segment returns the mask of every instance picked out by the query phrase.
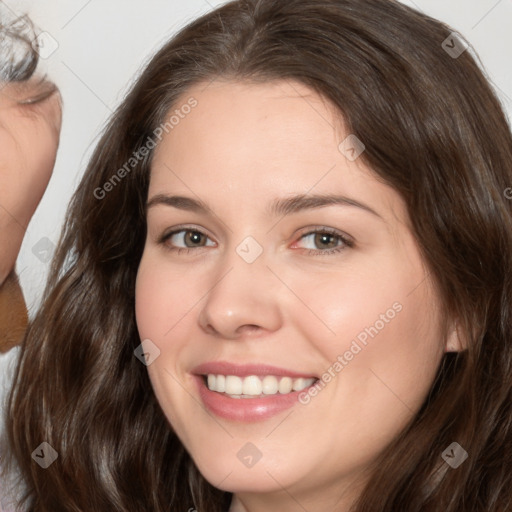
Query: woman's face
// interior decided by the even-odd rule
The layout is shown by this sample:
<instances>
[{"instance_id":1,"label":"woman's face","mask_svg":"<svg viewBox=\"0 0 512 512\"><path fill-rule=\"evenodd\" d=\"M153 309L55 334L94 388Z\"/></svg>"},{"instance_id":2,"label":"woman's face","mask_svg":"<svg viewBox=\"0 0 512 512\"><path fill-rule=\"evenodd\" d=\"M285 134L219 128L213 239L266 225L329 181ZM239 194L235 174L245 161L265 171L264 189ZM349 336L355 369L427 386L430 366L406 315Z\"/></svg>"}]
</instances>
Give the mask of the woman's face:
<instances>
[{"instance_id":1,"label":"woman's face","mask_svg":"<svg viewBox=\"0 0 512 512\"><path fill-rule=\"evenodd\" d=\"M168 420L209 483L234 493L248 507L257 503L278 504L281 511L300 505L310 511L349 501L369 464L415 415L427 395L444 351L439 302L411 231L404 202L393 189L379 181L357 156L364 147L348 133L343 133L332 108L313 91L293 81L256 84L218 81L193 87L175 107L181 112L155 151L148 197L147 239L136 283L136 318L144 350L150 355L148 370L155 394ZM180 107L195 100L194 109Z\"/></svg>"}]
</instances>

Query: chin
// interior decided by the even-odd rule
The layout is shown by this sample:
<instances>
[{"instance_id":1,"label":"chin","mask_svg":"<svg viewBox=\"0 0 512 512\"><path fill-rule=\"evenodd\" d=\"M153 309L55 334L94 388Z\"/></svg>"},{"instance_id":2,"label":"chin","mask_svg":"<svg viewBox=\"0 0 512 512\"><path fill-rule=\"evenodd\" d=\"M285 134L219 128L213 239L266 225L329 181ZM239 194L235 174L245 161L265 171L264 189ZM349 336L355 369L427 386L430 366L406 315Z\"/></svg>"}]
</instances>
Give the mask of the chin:
<instances>
[{"instance_id":1,"label":"chin","mask_svg":"<svg viewBox=\"0 0 512 512\"><path fill-rule=\"evenodd\" d=\"M288 458L284 455L278 459L273 459L264 461L263 457L251 467L247 467L239 459L236 454L232 455L225 452L217 456L216 460L211 460L213 454L209 454L208 460L194 458L197 468L204 478L213 486L224 491L234 493L269 493L281 491L283 487L288 487L304 477L297 474L293 468L283 464L283 460ZM293 465L297 468L301 461L297 460Z\"/></svg>"}]
</instances>

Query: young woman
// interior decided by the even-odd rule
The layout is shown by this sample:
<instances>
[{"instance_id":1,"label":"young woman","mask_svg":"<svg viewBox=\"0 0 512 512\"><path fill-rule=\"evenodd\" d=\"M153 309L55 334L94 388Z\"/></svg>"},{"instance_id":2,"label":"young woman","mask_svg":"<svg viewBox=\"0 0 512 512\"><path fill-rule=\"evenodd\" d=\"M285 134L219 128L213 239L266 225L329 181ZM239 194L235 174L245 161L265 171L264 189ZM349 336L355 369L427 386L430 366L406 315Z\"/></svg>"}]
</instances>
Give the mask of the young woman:
<instances>
[{"instance_id":1,"label":"young woman","mask_svg":"<svg viewBox=\"0 0 512 512\"><path fill-rule=\"evenodd\" d=\"M12 450L28 487L26 505L32 511L269 511L502 511L511 509L512 411L512 316L512 216L507 192L512 182L512 137L500 104L466 46L448 27L391 0L238 0L222 7L189 24L154 56L108 124L73 200L40 311L26 337L10 405Z\"/></svg>"}]
</instances>

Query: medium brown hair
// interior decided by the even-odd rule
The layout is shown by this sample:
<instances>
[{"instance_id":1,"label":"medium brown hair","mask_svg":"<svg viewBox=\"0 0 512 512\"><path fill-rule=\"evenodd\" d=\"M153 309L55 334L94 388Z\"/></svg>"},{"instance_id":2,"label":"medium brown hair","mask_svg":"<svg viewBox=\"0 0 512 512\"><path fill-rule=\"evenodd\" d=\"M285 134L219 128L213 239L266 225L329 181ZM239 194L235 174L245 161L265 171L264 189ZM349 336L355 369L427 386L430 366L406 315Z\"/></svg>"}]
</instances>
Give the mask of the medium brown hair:
<instances>
[{"instance_id":1,"label":"medium brown hair","mask_svg":"<svg viewBox=\"0 0 512 512\"><path fill-rule=\"evenodd\" d=\"M453 29L392 0L242 0L231 2L187 25L153 57L107 125L71 203L46 288L43 303L27 332L10 402L12 451L28 486L27 500L33 512L120 510L131 511L183 511L191 507L210 512L223 511L231 496L206 483L166 420L153 393L146 369L132 354L140 343L134 313L134 283L146 236L145 211L152 150L101 200L96 192L138 151L192 85L218 78L249 81L295 80L307 85L334 105L348 130L364 142L366 149L360 158L405 200L415 237L437 287L447 316L457 319L459 332L468 345L462 353L445 355L428 397L417 415L377 460L372 477L352 510L356 512L433 512L504 511L512 508L512 316L512 210L503 192L512 184L512 137L499 101L469 50L455 58L441 47ZM45 440L60 454L56 461L44 471L31 458L32 451ZM459 443L470 455L460 467L452 470L440 456L453 441Z\"/></svg>"}]
</instances>

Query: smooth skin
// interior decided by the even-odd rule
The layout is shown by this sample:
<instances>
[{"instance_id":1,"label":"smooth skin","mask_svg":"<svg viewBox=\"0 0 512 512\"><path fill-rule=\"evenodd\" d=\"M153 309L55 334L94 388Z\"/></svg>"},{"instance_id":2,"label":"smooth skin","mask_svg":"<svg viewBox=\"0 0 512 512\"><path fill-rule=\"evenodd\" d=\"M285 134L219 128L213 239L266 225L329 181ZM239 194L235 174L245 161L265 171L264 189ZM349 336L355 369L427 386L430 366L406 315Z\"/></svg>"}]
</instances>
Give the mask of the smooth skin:
<instances>
[{"instance_id":1,"label":"smooth skin","mask_svg":"<svg viewBox=\"0 0 512 512\"><path fill-rule=\"evenodd\" d=\"M314 92L299 83L281 81L262 84L217 81L192 87L179 104L194 96L199 105L164 137L154 154L148 200L160 194L183 196L205 202L211 210L203 213L161 204L149 207L147 219L148 233L136 283L136 318L141 339L151 339L161 352L148 369L153 388L165 415L206 479L216 487L235 493L230 512L348 510L367 478L370 463L410 421L426 397L444 352L462 348L455 331L443 337L439 299L409 227L410 221L402 198L359 160L350 161L337 147L348 135L331 106ZM200 400L191 371L200 363L222 360L240 364L261 362L320 377L351 345L352 341L398 301L402 308L307 405L298 404L270 419L251 423L233 422L208 413ZM299 211L283 216L268 211L272 200L300 195L339 194L370 207L374 212L357 206L331 205ZM235 250L247 236L253 237L264 251L253 263L247 263ZM253 467L246 467L236 455L250 441L263 455ZM354 243L346 246L336 234L331 237L311 234L314 229L331 229ZM162 242L163 235L186 228Z\"/></svg>"},{"instance_id":2,"label":"smooth skin","mask_svg":"<svg viewBox=\"0 0 512 512\"><path fill-rule=\"evenodd\" d=\"M0 83L0 177L0 286L13 269L27 226L39 203L48 184L54 166L59 140L62 116L60 95L55 85L39 75L25 82L4 84Z\"/></svg>"}]
</instances>

